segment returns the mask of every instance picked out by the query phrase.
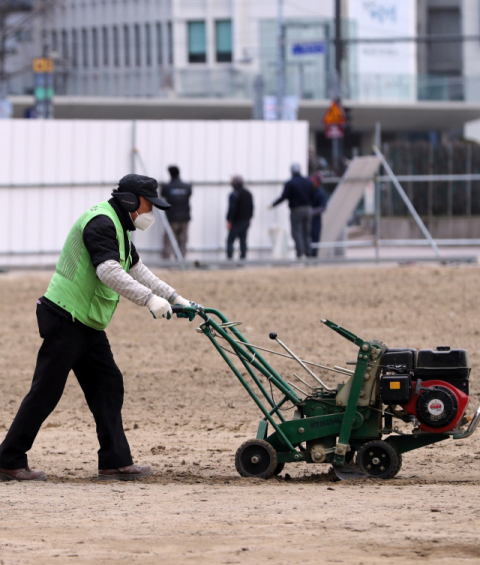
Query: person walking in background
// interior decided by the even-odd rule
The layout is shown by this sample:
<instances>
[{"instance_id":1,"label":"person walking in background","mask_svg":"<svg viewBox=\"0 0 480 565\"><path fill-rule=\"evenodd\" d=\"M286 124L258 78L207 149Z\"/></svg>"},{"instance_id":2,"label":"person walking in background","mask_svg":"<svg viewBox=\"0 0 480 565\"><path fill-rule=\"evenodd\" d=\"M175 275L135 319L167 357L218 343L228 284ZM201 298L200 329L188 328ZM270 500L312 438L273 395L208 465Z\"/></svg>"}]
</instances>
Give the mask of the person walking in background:
<instances>
[{"instance_id":1,"label":"person walking in background","mask_svg":"<svg viewBox=\"0 0 480 565\"><path fill-rule=\"evenodd\" d=\"M253 197L250 191L244 187L242 177L238 175L232 177L231 184L233 190L229 196L229 205L227 215L227 227L228 231L227 246L227 258L232 260L234 243L238 237L240 241L240 259L245 259L247 252L247 235L254 208Z\"/></svg>"},{"instance_id":2,"label":"person walking in background","mask_svg":"<svg viewBox=\"0 0 480 565\"><path fill-rule=\"evenodd\" d=\"M312 182L308 178L301 176L301 169L299 164L294 163L291 167L292 178L286 182L281 196L272 203L270 209L276 206L285 200L288 200L290 210L291 234L295 244L297 259L304 255L308 257L311 253L311 230L312 208L314 197L314 188Z\"/></svg>"},{"instance_id":3,"label":"person walking in background","mask_svg":"<svg viewBox=\"0 0 480 565\"><path fill-rule=\"evenodd\" d=\"M326 208L327 204L327 197L326 193L322 187L322 178L320 173L316 172L309 177L314 187L314 192L312 208L311 240L313 244L320 242L322 225L322 215ZM311 247L311 256L315 258L318 254L318 247Z\"/></svg>"},{"instance_id":4,"label":"person walking in background","mask_svg":"<svg viewBox=\"0 0 480 565\"><path fill-rule=\"evenodd\" d=\"M177 166L173 165L167 168L171 178L171 182L162 185L161 196L172 206L166 212L167 218L177 241L183 257L185 257L187 251L188 231L189 223L191 219L190 208L190 200L192 193L192 186L184 182L180 179L180 171ZM165 231L162 257L167 260L175 256L173 247L166 231Z\"/></svg>"}]
</instances>

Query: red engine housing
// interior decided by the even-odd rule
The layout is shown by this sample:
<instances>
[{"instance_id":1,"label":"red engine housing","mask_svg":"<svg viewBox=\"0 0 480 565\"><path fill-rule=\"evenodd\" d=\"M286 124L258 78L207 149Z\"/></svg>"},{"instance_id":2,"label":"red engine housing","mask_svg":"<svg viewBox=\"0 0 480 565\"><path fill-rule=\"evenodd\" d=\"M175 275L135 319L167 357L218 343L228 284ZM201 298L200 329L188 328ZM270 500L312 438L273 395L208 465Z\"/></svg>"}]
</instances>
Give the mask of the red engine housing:
<instances>
[{"instance_id":1,"label":"red engine housing","mask_svg":"<svg viewBox=\"0 0 480 565\"><path fill-rule=\"evenodd\" d=\"M463 416L468 405L469 401L469 396L449 383L441 380L431 380L421 382L422 390L417 394L413 393L408 404L403 407L408 414L415 416L419 422L419 428L426 432L435 433L441 433L449 431L455 428ZM435 386L440 386L446 388L454 394L458 405L456 416L449 424L442 427L435 427L429 426L421 421L417 412L417 402L421 394L425 392L423 389L428 389ZM413 380L412 385L412 390L414 391L417 383Z\"/></svg>"}]
</instances>

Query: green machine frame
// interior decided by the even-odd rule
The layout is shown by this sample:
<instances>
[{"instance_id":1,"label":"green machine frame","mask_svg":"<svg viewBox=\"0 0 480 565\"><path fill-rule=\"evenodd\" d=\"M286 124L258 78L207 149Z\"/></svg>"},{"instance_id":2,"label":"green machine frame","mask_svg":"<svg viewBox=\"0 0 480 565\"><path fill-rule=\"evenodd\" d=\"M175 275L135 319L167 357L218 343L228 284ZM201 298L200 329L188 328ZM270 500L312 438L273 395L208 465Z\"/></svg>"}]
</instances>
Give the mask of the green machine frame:
<instances>
[{"instance_id":1,"label":"green machine frame","mask_svg":"<svg viewBox=\"0 0 480 565\"><path fill-rule=\"evenodd\" d=\"M230 322L220 311L196 305L191 307L173 306L174 312L194 313L204 320L196 331L204 334L211 342L264 415L259 425L256 439L268 442L276 452L278 464L304 461L308 463L326 462L331 463L337 468L343 467L366 442L388 436L386 440L400 454L447 439L453 435L446 433L427 433L414 430L412 434L405 434L394 428L392 422L393 414L384 411L378 392L378 384L381 372L380 361L386 346L377 340L366 341L328 320L321 320L325 325L358 347L356 363L348 382L331 389L319 381L323 385L300 397L295 389L263 357L256 346L250 344L237 328L240 322ZM472 434L480 418L480 408L475 416L475 425L464 432L454 434L453 439L461 439ZM288 401L296 408L294 418L287 420L281 410ZM240 361L251 380L250 383L232 361L232 355ZM346 402L340 402L337 397L345 385L350 387ZM370 396L359 403L364 392L365 383L371 379ZM320 442L321 448L320 456L316 459L312 458L312 449ZM275 402L272 386L281 393L281 399ZM230 346L231 351L219 342L219 337ZM262 381L262 376L269 383L270 393ZM299 361L294 354L285 356ZM276 339L276 334L270 334L271 339ZM273 430L269 435L269 425Z\"/></svg>"}]
</instances>

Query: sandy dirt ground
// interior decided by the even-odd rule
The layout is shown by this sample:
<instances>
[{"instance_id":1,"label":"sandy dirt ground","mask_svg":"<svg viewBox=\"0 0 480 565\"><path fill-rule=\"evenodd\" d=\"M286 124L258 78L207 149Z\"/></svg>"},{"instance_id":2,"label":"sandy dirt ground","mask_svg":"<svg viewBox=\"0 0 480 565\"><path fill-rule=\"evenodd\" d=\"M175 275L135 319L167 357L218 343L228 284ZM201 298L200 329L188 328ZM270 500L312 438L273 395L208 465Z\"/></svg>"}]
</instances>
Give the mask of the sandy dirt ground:
<instances>
[{"instance_id":1,"label":"sandy dirt ground","mask_svg":"<svg viewBox=\"0 0 480 565\"><path fill-rule=\"evenodd\" d=\"M126 390L124 420L135 461L154 466L155 476L136 483L96 482L96 429L75 377L71 375L61 402L44 425L29 456L31 466L48 472L49 482L36 484L0 483L0 565L70 563L214 564L366 563L480 563L480 433L464 441L449 441L404 455L404 467L393 481L334 481L325 465L289 464L281 476L267 481L239 478L233 462L237 446L256 435L260 413L206 338L194 331L198 324L179 319L155 321L146 310L122 300L108 331L115 357L123 372ZM157 273L184 296L223 311L230 319L243 321L242 331L252 342L269 348L268 332L274 331L307 359L332 366L350 360L356 348L319 322L324 316L367 339L380 338L391 347L433 348L440 344L469 349L472 363L472 397L469 415L480 402L480 275L478 267L426 266L363 268L299 268L283 269L246 269L226 271L164 271ZM0 276L0 433L3 437L30 383L40 339L36 328L35 303L47 286L50 273L8 273ZM274 366L288 379L298 366L293 362L273 357ZM321 373L330 385L338 381L337 374Z\"/></svg>"}]
</instances>

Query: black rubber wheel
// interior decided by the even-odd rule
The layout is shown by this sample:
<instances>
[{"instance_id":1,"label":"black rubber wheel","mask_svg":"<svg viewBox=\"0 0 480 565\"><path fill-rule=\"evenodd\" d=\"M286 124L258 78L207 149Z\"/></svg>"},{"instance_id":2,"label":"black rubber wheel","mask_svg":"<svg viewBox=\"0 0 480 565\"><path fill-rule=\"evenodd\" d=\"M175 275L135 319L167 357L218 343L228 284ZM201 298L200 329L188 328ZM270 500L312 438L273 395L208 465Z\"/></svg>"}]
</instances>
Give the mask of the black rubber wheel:
<instances>
[{"instance_id":1,"label":"black rubber wheel","mask_svg":"<svg viewBox=\"0 0 480 565\"><path fill-rule=\"evenodd\" d=\"M397 468L391 478L392 478L397 475L400 471L403 463L403 458L401 453L400 455L397 451L398 461L398 463ZM396 451L395 447L387 440L387 443Z\"/></svg>"},{"instance_id":2,"label":"black rubber wheel","mask_svg":"<svg viewBox=\"0 0 480 565\"><path fill-rule=\"evenodd\" d=\"M393 477L399 472L401 465L401 459L395 448L387 442L380 440L374 440L364 444L357 453L356 461L361 470L373 478L389 479Z\"/></svg>"},{"instance_id":3,"label":"black rubber wheel","mask_svg":"<svg viewBox=\"0 0 480 565\"><path fill-rule=\"evenodd\" d=\"M398 454L399 463L398 464L397 468L392 476L392 478L397 475L400 471L402 466L403 461L402 454Z\"/></svg>"},{"instance_id":4,"label":"black rubber wheel","mask_svg":"<svg viewBox=\"0 0 480 565\"><path fill-rule=\"evenodd\" d=\"M235 458L235 465L239 474L244 477L269 478L274 474L278 466L276 452L267 441L255 439L257 440L250 440L242 444L237 450Z\"/></svg>"},{"instance_id":5,"label":"black rubber wheel","mask_svg":"<svg viewBox=\"0 0 480 565\"><path fill-rule=\"evenodd\" d=\"M285 465L285 463L278 463L273 473L275 475L280 475L284 469Z\"/></svg>"}]
</instances>

